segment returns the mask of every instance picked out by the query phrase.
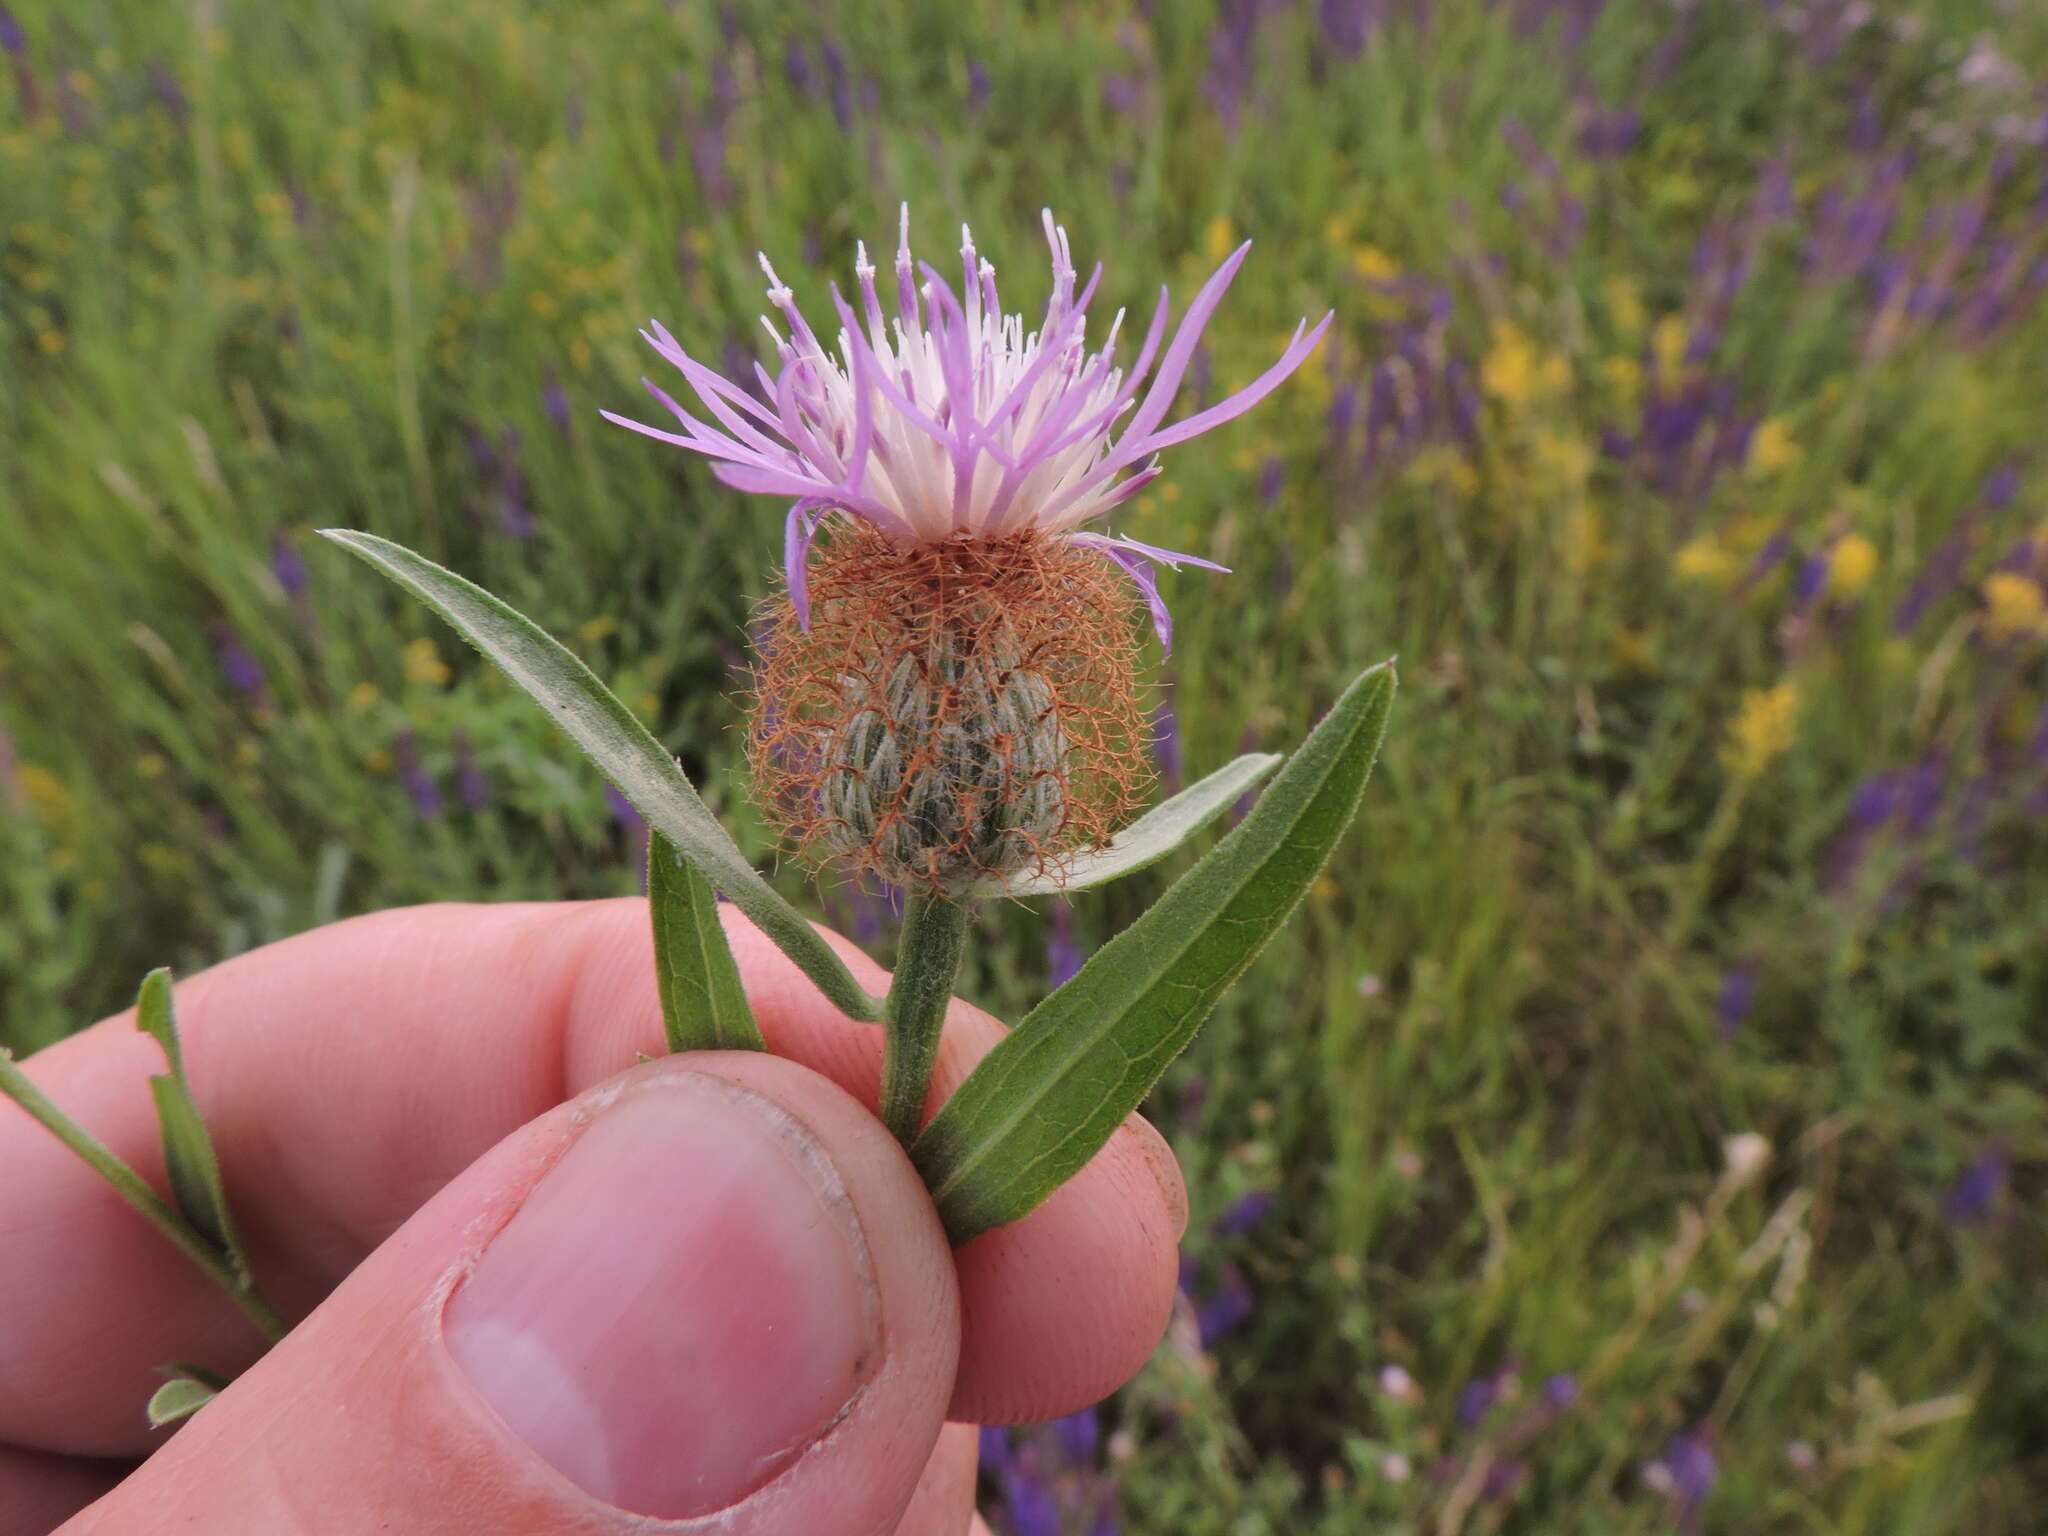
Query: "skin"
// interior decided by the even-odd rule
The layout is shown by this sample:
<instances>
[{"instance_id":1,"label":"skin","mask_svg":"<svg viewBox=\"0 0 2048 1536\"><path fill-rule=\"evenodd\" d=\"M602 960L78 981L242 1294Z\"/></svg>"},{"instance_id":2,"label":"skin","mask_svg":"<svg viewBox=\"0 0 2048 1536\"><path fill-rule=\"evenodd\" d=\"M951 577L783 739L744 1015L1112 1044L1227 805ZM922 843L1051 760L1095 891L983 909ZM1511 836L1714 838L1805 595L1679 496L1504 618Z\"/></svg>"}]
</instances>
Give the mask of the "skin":
<instances>
[{"instance_id":1,"label":"skin","mask_svg":"<svg viewBox=\"0 0 2048 1536\"><path fill-rule=\"evenodd\" d=\"M254 951L178 984L185 1061L267 1293L299 1326L290 1339L175 1435L149 1431L140 1412L166 1361L189 1358L240 1371L262 1355L262 1342L230 1302L24 1112L0 1102L0 1530L72 1532L247 1529L297 1536L361 1529L346 1511L376 1509L393 1530L616 1533L695 1529L956 1536L972 1528L976 1424L1043 1420L1096 1402L1136 1372L1167 1326L1186 1211L1182 1180L1162 1137L1134 1116L1078 1176L1026 1219L950 1251L916 1174L872 1114L880 1083L881 1031L840 1017L786 960L729 908L726 925L770 1054L721 1052L635 1063L664 1049L644 902L430 907L370 915ZM481 1251L606 1096L642 1090L666 1072L716 1077L719 1091L758 1095L799 1121L838 1168L874 1249L883 1308L913 1322L889 1329L878 1380L816 1454L712 1524L647 1520L597 1503L545 1469L505 1428L448 1397L446 1356L432 1330L407 1331L420 1300ZM123 1014L38 1054L26 1067L47 1093L161 1189L163 1174L147 1080L162 1056ZM1004 1030L985 1013L954 1003L928 1109L935 1108ZM369 1408L337 1434L326 1408L340 1394ZM887 977L836 939L862 983L880 991Z\"/></svg>"}]
</instances>

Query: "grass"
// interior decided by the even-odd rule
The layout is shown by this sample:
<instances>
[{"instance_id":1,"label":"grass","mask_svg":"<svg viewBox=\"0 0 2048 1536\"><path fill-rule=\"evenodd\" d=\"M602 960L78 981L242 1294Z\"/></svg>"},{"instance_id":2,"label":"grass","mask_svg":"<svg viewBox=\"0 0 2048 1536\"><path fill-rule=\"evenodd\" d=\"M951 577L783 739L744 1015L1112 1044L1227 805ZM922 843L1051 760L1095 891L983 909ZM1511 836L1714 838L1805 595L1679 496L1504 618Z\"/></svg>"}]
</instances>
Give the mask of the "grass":
<instances>
[{"instance_id":1,"label":"grass","mask_svg":"<svg viewBox=\"0 0 2048 1536\"><path fill-rule=\"evenodd\" d=\"M1206 390L1250 377L1302 313L1339 312L1325 354L1253 418L1184 448L1123 526L1235 568L1172 578L1171 732L1190 771L1295 741L1348 675L1398 651L1407 687L1360 828L1306 908L1158 1094L1193 1187L1188 1313L1142 1378L1105 1408L1106 1450L1016 1441L1079 1522L1110 1476L1132 1532L2024 1532L2048 1502L2041 1170L2048 1153L2043 524L2039 401L2048 393L2041 16L1987 4L1890 4L1852 28L1829 6L1412 3L1350 42L1323 5L673 7L633 0L561 14L527 0L335 7L12 0L26 46L0 86L0 1016L0 1040L29 1049L120 1005L151 965L186 968L354 911L435 898L591 895L633 889L632 831L545 725L420 612L308 535L339 524L397 537L483 582L571 643L676 749L765 866L773 851L737 780L733 671L750 604L772 583L780 513L596 417L637 403L648 315L712 358L756 349L757 247L810 299L909 203L926 248L966 218L1011 285L1038 269L1037 208L1050 202L1118 305L1191 288L1238 237L1257 241L1206 347ZM1046 985L1044 914L990 912L968 991L1014 1018ZM1076 936L1099 942L1157 890L1165 874L1074 901ZM1728 1172L1724 1141L1751 1132L1775 1150L1751 1179ZM839 889L823 910L872 934L874 905ZM1276 1198L1257 1223L1212 1223L1255 1190Z\"/></svg>"}]
</instances>

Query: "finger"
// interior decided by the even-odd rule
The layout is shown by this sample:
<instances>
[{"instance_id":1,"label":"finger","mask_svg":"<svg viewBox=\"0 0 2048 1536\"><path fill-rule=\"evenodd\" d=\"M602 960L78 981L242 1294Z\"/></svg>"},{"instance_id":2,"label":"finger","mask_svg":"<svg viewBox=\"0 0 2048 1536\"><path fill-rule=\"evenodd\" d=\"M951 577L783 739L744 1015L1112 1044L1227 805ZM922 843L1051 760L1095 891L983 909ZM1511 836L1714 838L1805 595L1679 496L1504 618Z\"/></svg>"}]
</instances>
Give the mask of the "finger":
<instances>
[{"instance_id":1,"label":"finger","mask_svg":"<svg viewBox=\"0 0 2048 1536\"><path fill-rule=\"evenodd\" d=\"M110 1489L128 1468L122 1464L0 1447L0 1530L22 1536L42 1536Z\"/></svg>"},{"instance_id":2,"label":"finger","mask_svg":"<svg viewBox=\"0 0 2048 1536\"><path fill-rule=\"evenodd\" d=\"M66 1536L221 1530L328 1536L388 1529L428 1536L614 1536L710 1526L727 1536L885 1536L897 1529L938 1437L954 1367L958 1312L949 1250L915 1170L873 1116L816 1073L762 1054L712 1053L646 1065L515 1132L436 1196L296 1330L114 1492L65 1528Z\"/></svg>"},{"instance_id":3,"label":"finger","mask_svg":"<svg viewBox=\"0 0 2048 1536\"><path fill-rule=\"evenodd\" d=\"M645 905L633 902L426 908L376 914L252 952L178 985L186 1060L267 1287L303 1311L483 1149L569 1095L663 1048ZM254 1357L260 1343L217 1293L55 1142L10 1105L0 1105L0 1163L16 1172L0 1189L0 1235L31 1233L34 1240L0 1245L0 1439L100 1455L138 1452L148 1445L137 1411L167 1359L194 1359L230 1373ZM962 1251L969 1337L951 1416L1006 1423L1065 1412L1101 1397L1142 1364L1169 1317L1184 1208L1178 1174L1160 1138L1134 1116L1076 1181L1027 1219ZM160 1155L146 1076L162 1067L157 1048L122 1016L34 1057L28 1067L55 1099L159 1183ZM875 1102L882 1031L846 1020L751 926L729 918L729 932L770 1047ZM999 1023L957 1004L941 1049L935 1103L1000 1036ZM848 948L849 963L876 989L883 973Z\"/></svg>"},{"instance_id":4,"label":"finger","mask_svg":"<svg viewBox=\"0 0 2048 1536\"><path fill-rule=\"evenodd\" d=\"M948 1423L943 1430L897 1530L896 1536L966 1536L974 1519L979 1430L973 1425Z\"/></svg>"}]
</instances>

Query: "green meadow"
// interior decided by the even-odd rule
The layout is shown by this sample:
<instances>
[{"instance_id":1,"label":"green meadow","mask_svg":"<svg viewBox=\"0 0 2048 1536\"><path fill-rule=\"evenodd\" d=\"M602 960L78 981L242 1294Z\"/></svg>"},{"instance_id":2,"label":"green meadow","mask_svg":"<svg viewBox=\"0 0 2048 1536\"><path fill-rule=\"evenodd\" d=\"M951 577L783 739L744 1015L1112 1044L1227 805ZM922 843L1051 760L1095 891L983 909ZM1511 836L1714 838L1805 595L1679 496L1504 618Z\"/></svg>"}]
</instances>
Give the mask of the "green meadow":
<instances>
[{"instance_id":1,"label":"green meadow","mask_svg":"<svg viewBox=\"0 0 2048 1536\"><path fill-rule=\"evenodd\" d=\"M779 581L782 505L721 487L700 460L609 426L600 409L658 418L639 380L681 385L635 334L652 317L728 373L767 356L760 250L816 316L910 204L914 245L943 269L963 219L1027 312L1044 301L1043 206L1104 271L1096 314L1187 297L1240 240L1254 244L1183 391L1182 414L1262 371L1302 316L1338 316L1320 355L1253 414L1179 449L1115 527L1231 566L1164 577L1178 627L1156 715L1162 784L1295 742L1360 668L1397 654L1404 687L1360 821L1309 900L1153 1096L1192 1188L1183 1313L1144 1374L1085 1421L985 1438L985 1506L998 1533L2023 1533L2048 1519L2048 462L2048 10L1967 0L1075 0L1075 4L461 0L439 4L9 0L0 32L0 1043L29 1051L124 1005L151 966L189 970L311 926L391 904L634 892L638 829L547 721L431 617L312 533L339 525L390 536L485 584L573 647L680 757L751 855L809 909L889 956L886 904L783 858L748 801L738 731L749 612ZM1043 993L1068 936L1085 952L1139 912L1189 856L1119 886L988 912L964 991L1010 1019Z\"/></svg>"}]
</instances>

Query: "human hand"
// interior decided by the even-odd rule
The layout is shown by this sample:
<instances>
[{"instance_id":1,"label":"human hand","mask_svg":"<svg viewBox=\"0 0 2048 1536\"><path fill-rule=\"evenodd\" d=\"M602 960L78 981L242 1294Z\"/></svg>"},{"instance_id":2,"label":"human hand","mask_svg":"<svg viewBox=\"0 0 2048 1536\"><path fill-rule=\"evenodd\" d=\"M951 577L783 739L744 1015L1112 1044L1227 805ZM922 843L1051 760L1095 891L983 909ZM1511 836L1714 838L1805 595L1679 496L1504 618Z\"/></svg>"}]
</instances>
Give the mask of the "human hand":
<instances>
[{"instance_id":1,"label":"human hand","mask_svg":"<svg viewBox=\"0 0 2048 1536\"><path fill-rule=\"evenodd\" d=\"M0 1107L0 1531L135 1535L174 1530L292 1536L388 1531L417 1536L715 1529L730 1536L950 1536L971 1529L977 1423L1049 1418L1098 1400L1135 1372L1162 1333L1172 1304L1185 1192L1164 1140L1134 1116L1082 1172L1025 1219L952 1251L914 1169L875 1117L882 1030L845 1020L755 931L726 909L734 949L770 1053L711 1052L632 1063L663 1045L644 903L628 900L566 905L441 906L374 914L255 951L178 984L185 1057L266 1292L301 1325L266 1356L236 1307L17 1106ZM157 1046L121 1015L37 1055L25 1066L53 1098L161 1188L161 1158L146 1078L163 1067ZM167 1361L248 1371L166 1442L140 1411ZM1002 1033L989 1016L955 1003L933 1087L933 1108ZM848 961L871 987L880 974L849 948Z\"/></svg>"}]
</instances>

